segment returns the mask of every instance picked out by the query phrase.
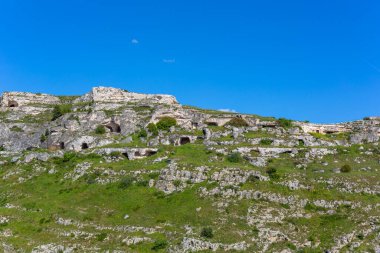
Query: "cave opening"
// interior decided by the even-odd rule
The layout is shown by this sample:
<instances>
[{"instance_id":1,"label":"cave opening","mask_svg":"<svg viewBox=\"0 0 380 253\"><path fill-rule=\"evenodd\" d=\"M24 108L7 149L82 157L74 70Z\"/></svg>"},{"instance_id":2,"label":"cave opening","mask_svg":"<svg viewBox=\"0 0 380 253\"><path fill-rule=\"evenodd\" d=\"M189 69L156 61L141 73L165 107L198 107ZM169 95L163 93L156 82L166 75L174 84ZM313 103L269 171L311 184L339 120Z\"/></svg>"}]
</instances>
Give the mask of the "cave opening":
<instances>
[{"instance_id":1,"label":"cave opening","mask_svg":"<svg viewBox=\"0 0 380 253\"><path fill-rule=\"evenodd\" d=\"M8 103L8 107L12 108L17 107L19 106L17 102L15 101L9 101Z\"/></svg>"},{"instance_id":2,"label":"cave opening","mask_svg":"<svg viewBox=\"0 0 380 253\"><path fill-rule=\"evenodd\" d=\"M184 145L191 142L189 137L181 137L180 140L180 145Z\"/></svg>"}]
</instances>

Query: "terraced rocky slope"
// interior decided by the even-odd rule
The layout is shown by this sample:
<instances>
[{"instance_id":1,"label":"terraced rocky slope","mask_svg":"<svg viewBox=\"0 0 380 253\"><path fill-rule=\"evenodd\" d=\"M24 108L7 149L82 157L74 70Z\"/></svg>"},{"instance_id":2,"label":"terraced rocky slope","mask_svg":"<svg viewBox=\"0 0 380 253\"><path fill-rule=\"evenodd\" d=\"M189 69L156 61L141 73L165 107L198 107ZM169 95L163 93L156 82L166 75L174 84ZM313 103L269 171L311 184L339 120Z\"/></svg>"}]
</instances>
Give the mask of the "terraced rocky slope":
<instances>
[{"instance_id":1,"label":"terraced rocky slope","mask_svg":"<svg viewBox=\"0 0 380 253\"><path fill-rule=\"evenodd\" d=\"M5 92L1 99L0 118L0 249L5 252L276 252L380 252L380 118L372 117L353 122L323 125L257 116L219 112L180 105L173 96L139 94L113 88L98 87L81 97L65 97L17 92Z\"/></svg>"}]
</instances>

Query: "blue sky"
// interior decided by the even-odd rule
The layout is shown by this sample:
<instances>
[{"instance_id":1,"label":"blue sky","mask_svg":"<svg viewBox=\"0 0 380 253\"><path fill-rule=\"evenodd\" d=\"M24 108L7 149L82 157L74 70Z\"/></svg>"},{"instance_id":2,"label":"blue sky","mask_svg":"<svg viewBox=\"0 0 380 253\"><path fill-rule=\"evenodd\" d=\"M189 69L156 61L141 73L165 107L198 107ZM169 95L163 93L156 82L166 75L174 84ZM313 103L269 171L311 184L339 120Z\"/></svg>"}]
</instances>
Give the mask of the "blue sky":
<instances>
[{"instance_id":1,"label":"blue sky","mask_svg":"<svg viewBox=\"0 0 380 253\"><path fill-rule=\"evenodd\" d=\"M380 115L380 1L325 0L317 1L288 1L196 0L188 1L168 0L152 1L82 0L0 0L0 92L12 90L65 94L84 94L93 86L112 86L145 93L166 93L175 95L181 103L215 109L231 109L241 112L319 122L338 122L358 119L370 115Z\"/></svg>"}]
</instances>

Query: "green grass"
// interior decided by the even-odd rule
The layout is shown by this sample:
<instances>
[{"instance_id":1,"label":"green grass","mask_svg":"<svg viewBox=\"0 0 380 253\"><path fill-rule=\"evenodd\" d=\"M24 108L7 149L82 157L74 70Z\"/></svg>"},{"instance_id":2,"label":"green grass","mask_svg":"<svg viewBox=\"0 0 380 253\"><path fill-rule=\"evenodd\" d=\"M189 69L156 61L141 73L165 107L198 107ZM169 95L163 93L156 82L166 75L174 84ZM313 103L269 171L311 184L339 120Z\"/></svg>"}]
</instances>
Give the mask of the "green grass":
<instances>
[{"instance_id":1,"label":"green grass","mask_svg":"<svg viewBox=\"0 0 380 253\"><path fill-rule=\"evenodd\" d=\"M169 243L166 249L160 249L156 252L164 252L173 245L178 245L185 235L184 225L190 225L194 233L192 237L201 238L202 228L208 227L212 229L213 237L206 239L213 242L234 243L258 237L260 227L247 225L247 210L252 207L259 207L262 214L276 210L289 214L298 211L311 217L286 217L281 223L273 222L266 223L265 227L285 233L293 240L303 241L312 240L312 245L321 244L315 248L303 248L304 252L320 252L331 247L336 237L358 229L361 223L379 215L379 210L364 211L363 207L380 202L380 195L341 192L339 185L331 187L317 180L326 179L342 180L355 183L359 185L377 184L379 175L378 152L371 155L364 154L359 145L339 148L338 154L325 156L322 160L310 163L304 171L295 167L302 155L292 158L287 154L271 160L266 168L255 168L244 159L229 161L226 157L207 150L203 143L198 143L179 146L160 146L158 154L139 160L130 161L126 158L108 163L105 158L97 155L68 153L62 158L51 159L48 163L38 162L27 164L5 164L0 171L0 216L10 217L10 223L0 226L0 231L11 230L14 236L0 239L27 252L37 245L51 243L67 245L77 243L89 247L95 246L101 250L124 250L128 252L151 252L154 245L163 240ZM178 169L192 170L199 166L209 166L208 175L226 168L239 168L243 170L256 170L265 175L268 168L275 168L278 178L273 178L268 182L253 180L240 185L235 185L226 189L248 190L274 194L285 197L292 196L299 200L306 199L310 202L302 208L288 204L283 204L263 199L255 200L232 198L224 201L220 196L208 197L201 197L199 193L200 186L210 189L218 187L217 183L204 182L189 185L182 191L166 195L154 188L147 185L150 179L160 179L160 170L167 167L168 160L152 163L156 158L164 156L177 163ZM335 213L328 214L326 209L313 204L315 200L344 200L361 203L361 207L354 209L349 206L343 205L335 209ZM66 174L72 172L77 164L89 161L92 165L85 175L76 181L63 178ZM155 228L156 233L148 234L141 231L132 232L116 231L109 229L96 229L97 225L106 227L131 226ZM126 172L112 183L102 184L95 183L94 178L108 178L100 173L106 170L111 170L118 173ZM121 238L135 236L152 238L152 242L145 242L129 247L121 243ZM311 189L292 190L279 183L296 179ZM65 232L70 234L75 229L95 235L90 240L70 236L66 237L59 234ZM295 246L290 242L278 242L269 246L268 252L281 250L285 248L293 250ZM78 229L75 225L63 226L55 222L58 217L78 222L84 226ZM352 172L337 174L331 171L335 168L339 168L344 164L350 164ZM135 134L131 144L116 144L113 146L145 146ZM248 252L260 252L260 246L252 242ZM120 187L121 178L132 178L127 187ZM3 207L7 202L20 207L20 209L10 209ZM376 149L372 144L363 145L364 149ZM359 165L354 161L357 156L364 160ZM48 170L54 167L57 173L48 175ZM5 179L5 175L15 171L19 172ZM372 167L370 171L359 171L363 167ZM28 179L23 183L17 183L20 177ZM247 134L263 135L268 133L251 132ZM322 167L326 173L314 173ZM359 239L366 243L371 237ZM362 250L369 248L363 244ZM327 166L320 164L327 161ZM219 203L227 204L219 207ZM123 219L127 213L129 218ZM41 167L46 170L36 170Z\"/></svg>"}]
</instances>

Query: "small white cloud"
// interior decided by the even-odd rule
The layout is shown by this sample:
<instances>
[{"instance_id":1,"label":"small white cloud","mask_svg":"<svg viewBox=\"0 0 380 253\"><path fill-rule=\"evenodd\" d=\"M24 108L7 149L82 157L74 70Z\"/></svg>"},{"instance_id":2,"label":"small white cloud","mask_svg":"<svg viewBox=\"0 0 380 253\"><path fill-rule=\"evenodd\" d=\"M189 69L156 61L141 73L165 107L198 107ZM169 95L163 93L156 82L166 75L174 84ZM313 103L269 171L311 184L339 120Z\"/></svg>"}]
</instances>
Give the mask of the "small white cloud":
<instances>
[{"instance_id":1,"label":"small white cloud","mask_svg":"<svg viewBox=\"0 0 380 253\"><path fill-rule=\"evenodd\" d=\"M175 63L175 59L163 59L163 62L168 64L172 64Z\"/></svg>"},{"instance_id":2,"label":"small white cloud","mask_svg":"<svg viewBox=\"0 0 380 253\"><path fill-rule=\"evenodd\" d=\"M134 37L131 41L132 44L137 44L140 42L136 39Z\"/></svg>"},{"instance_id":3,"label":"small white cloud","mask_svg":"<svg viewBox=\"0 0 380 253\"><path fill-rule=\"evenodd\" d=\"M218 111L225 112L233 113L237 113L237 111L233 109L218 109Z\"/></svg>"}]
</instances>

